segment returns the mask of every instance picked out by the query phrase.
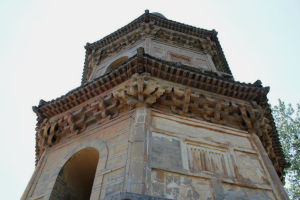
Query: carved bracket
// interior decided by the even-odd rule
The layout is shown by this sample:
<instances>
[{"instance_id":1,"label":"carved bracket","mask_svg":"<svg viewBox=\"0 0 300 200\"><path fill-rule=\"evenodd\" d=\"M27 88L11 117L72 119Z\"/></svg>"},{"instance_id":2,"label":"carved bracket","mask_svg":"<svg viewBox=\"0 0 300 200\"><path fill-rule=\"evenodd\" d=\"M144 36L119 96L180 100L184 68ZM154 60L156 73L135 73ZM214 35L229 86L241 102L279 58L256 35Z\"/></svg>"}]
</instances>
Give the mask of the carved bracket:
<instances>
[{"instance_id":1,"label":"carved bracket","mask_svg":"<svg viewBox=\"0 0 300 200\"><path fill-rule=\"evenodd\" d=\"M254 102L239 101L229 98L225 98L220 95L205 93L199 90L173 84L173 83L152 77L148 74L134 74L131 79L118 87L112 89L110 93L104 96L98 96L92 102L83 104L78 109L67 112L58 117L44 120L37 129L38 153L39 158L47 146L51 146L57 143L62 137L69 137L84 132L90 126L94 124L101 124L104 120L108 120L116 117L121 112L125 112L138 106L145 105L172 112L176 114L191 117L213 123L227 126L255 133L259 136L271 160L275 163L279 161L274 152L272 145L272 139L269 134L271 129L270 120L265 117L265 111L259 105Z\"/></svg>"}]
</instances>

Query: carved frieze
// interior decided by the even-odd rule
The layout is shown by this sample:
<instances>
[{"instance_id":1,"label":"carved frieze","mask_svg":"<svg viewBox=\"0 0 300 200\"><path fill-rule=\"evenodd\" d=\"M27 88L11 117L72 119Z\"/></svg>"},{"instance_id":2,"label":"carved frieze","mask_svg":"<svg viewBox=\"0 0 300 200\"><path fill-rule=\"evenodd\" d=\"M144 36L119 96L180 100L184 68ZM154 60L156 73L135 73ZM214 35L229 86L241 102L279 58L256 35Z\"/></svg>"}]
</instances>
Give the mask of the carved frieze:
<instances>
[{"instance_id":1,"label":"carved frieze","mask_svg":"<svg viewBox=\"0 0 300 200\"><path fill-rule=\"evenodd\" d=\"M37 127L38 137L38 158L46 147L56 144L61 138L82 133L88 127L94 124L101 124L104 120L114 118L121 112L125 112L138 106L145 105L156 108L166 109L176 114L194 118L214 123L228 126L255 133L259 136L271 159L276 160L278 159L273 152L272 145L272 140L268 134L271 127L270 122L264 115L264 110L254 102L239 101L219 95L215 95L195 89L166 81L152 77L148 73L136 74L129 80L112 90L104 96L98 96L88 103L84 103L76 109L45 120Z\"/></svg>"},{"instance_id":2,"label":"carved frieze","mask_svg":"<svg viewBox=\"0 0 300 200\"><path fill-rule=\"evenodd\" d=\"M225 177L232 176L232 174L230 164L229 155L225 150L221 149L215 149L204 147L193 145L188 145L188 150L189 162L190 170L194 173L205 171L212 172Z\"/></svg>"},{"instance_id":3,"label":"carved frieze","mask_svg":"<svg viewBox=\"0 0 300 200\"><path fill-rule=\"evenodd\" d=\"M113 94L109 94L103 97L98 97L93 101L84 105L77 109L67 112L60 116L49 119L45 119L37 128L38 152L37 151L39 158L47 146L51 146L57 143L61 138L70 136L82 133L88 127L91 125L102 122L106 119L110 119L116 117L118 113L123 111L122 105L111 95Z\"/></svg>"},{"instance_id":4,"label":"carved frieze","mask_svg":"<svg viewBox=\"0 0 300 200\"><path fill-rule=\"evenodd\" d=\"M213 60L219 60L215 57L217 56L216 46L214 42L209 38L199 38L194 36L190 36L183 33L176 32L158 27L152 24L142 24L141 27L117 40L108 45L101 48L95 48L87 51L85 63L85 73L84 78L86 82L89 79L94 67L98 66L102 61L117 54L122 50L129 47L139 41L148 37L167 43L181 46L184 47L205 53L207 53L211 56ZM217 70L228 73L219 66L222 63L218 63L216 66Z\"/></svg>"}]
</instances>

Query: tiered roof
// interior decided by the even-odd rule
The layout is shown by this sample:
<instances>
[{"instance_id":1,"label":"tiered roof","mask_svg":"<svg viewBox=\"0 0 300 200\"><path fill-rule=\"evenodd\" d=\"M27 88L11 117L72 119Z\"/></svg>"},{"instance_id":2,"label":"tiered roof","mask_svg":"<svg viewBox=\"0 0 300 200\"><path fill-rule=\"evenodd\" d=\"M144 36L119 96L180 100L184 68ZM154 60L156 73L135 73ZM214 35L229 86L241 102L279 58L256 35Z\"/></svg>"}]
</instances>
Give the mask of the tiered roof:
<instances>
[{"instance_id":1,"label":"tiered roof","mask_svg":"<svg viewBox=\"0 0 300 200\"><path fill-rule=\"evenodd\" d=\"M124 63L105 74L87 83L86 68L85 65L82 80L82 85L72 90L66 94L56 99L47 102L42 99L39 105L32 108L38 117L38 127L44 121L69 110L85 102L110 90L114 87L130 79L135 74L142 74L146 73L153 77L165 80L209 92L246 101L259 106L265 110L265 117L268 119L270 127L266 136L260 136L265 149L273 149L269 152L269 156L277 170L278 175L282 178L284 173L283 171L288 165L284 157L283 153L269 105L268 105L266 96L269 91L269 87L263 87L259 80L252 84L235 81L230 77L231 73L220 45L214 30L210 31L190 26L169 20L156 14L152 14L147 11L145 13L129 24L100 40L91 44L86 44L87 54L94 49L98 49L110 44L112 42L136 29L142 23L147 23L151 22L158 26L198 37L209 37L216 43L219 57L223 64L226 74L220 74L217 72L207 71L199 69L173 62L165 61L144 53L142 48L138 49L137 54L130 58Z\"/></svg>"},{"instance_id":2,"label":"tiered roof","mask_svg":"<svg viewBox=\"0 0 300 200\"><path fill-rule=\"evenodd\" d=\"M214 30L208 30L200 28L195 27L174 21L167 19L163 15L155 13L150 13L147 9L144 14L139 17L128 24L107 36L95 42L91 43L87 43L85 47L86 48L86 52L84 68L82 78L82 84L88 81L87 66L87 57L94 51L103 48L107 46L128 34L133 32L145 24L150 24L157 27L170 30L190 36L204 39L208 38L216 44L216 60L221 63L222 68L221 70L226 73L232 75L221 46L217 37L217 32Z\"/></svg>"}]
</instances>

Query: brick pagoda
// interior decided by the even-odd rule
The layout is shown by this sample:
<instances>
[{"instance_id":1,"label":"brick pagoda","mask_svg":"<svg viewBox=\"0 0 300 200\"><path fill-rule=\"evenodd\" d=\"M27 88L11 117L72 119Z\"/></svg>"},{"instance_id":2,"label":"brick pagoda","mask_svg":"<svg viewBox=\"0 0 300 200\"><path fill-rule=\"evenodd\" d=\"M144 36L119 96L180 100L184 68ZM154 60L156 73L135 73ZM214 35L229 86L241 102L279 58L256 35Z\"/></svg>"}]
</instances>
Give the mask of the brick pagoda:
<instances>
[{"instance_id":1,"label":"brick pagoda","mask_svg":"<svg viewBox=\"0 0 300 200\"><path fill-rule=\"evenodd\" d=\"M37 116L36 139L36 169L21 199L39 200L120 199L126 200L145 199L153 200L166 199L195 200L204 199L288 199L282 185L284 178L284 170L287 166L283 153L267 99L268 87L263 87L260 81L250 84L235 81L228 65L217 37L217 32L194 27L170 20L159 13L150 13L146 10L144 14L125 26L100 40L85 46L86 54L81 85L62 96L47 102L42 100L33 109Z\"/></svg>"}]
</instances>

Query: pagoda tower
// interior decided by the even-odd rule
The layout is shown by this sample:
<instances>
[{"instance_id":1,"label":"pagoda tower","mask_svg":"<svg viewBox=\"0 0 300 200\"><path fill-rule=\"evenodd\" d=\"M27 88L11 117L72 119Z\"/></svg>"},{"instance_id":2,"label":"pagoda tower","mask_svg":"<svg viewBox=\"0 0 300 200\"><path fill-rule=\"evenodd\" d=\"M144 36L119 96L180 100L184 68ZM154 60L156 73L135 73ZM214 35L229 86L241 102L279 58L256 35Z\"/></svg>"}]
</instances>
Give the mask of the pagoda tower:
<instances>
[{"instance_id":1,"label":"pagoda tower","mask_svg":"<svg viewBox=\"0 0 300 200\"><path fill-rule=\"evenodd\" d=\"M98 200L102 199L129 200L146 199L150 200L169 199L189 200L250 199L288 199L283 187L284 170L288 165L284 157L267 98L269 87L263 87L260 81L250 84L235 81L225 58L215 30L208 30L197 28L170 20L159 13L151 13L147 10L142 15L127 25L100 40L85 46L86 53L81 85L62 96L48 102L41 100L38 106L34 106L33 110L37 115L36 140L36 168L22 197L25 200Z\"/></svg>"}]
</instances>

